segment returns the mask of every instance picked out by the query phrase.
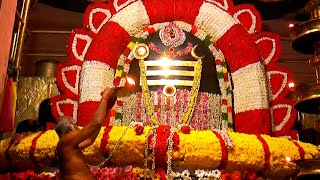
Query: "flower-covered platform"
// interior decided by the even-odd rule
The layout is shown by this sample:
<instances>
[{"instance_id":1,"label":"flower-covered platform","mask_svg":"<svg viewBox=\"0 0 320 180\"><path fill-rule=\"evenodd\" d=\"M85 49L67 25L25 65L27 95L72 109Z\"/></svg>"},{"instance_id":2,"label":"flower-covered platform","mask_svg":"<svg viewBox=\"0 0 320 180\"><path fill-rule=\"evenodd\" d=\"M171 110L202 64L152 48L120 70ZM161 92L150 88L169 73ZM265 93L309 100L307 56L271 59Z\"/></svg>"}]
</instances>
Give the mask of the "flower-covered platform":
<instances>
[{"instance_id":1,"label":"flower-covered platform","mask_svg":"<svg viewBox=\"0 0 320 180\"><path fill-rule=\"evenodd\" d=\"M298 159L307 159L318 158L320 155L318 148L313 145L283 138L276 138L265 135L251 135L240 133L211 131L207 130L203 131L197 131L191 130L188 135L167 126L161 126L155 129L148 127L143 128L142 134L137 135L137 128L118 126L112 127L103 127L93 145L83 151L89 163L97 165L108 157L108 164L121 166L132 165L142 168L147 168L152 169L152 166L166 168L172 163L172 172L181 172L187 169L191 172L197 170L224 169L229 172L236 171L244 172L248 170L259 172L263 172L266 177L285 177L296 174L298 170L294 161ZM12 170L40 169L39 167L46 169L55 164L55 148L59 138L53 130L31 134L16 140L8 139L1 141L0 149L1 171ZM155 153L149 153L150 150Z\"/></svg>"}]
</instances>

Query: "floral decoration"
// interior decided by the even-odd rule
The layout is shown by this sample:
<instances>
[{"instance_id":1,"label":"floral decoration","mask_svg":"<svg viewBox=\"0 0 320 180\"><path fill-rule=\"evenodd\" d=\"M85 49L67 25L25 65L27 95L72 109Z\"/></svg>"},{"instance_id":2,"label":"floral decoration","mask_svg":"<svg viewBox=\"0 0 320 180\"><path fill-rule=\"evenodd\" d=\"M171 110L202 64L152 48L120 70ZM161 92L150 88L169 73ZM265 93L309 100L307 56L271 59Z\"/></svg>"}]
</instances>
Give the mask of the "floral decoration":
<instances>
[{"instance_id":1,"label":"floral decoration","mask_svg":"<svg viewBox=\"0 0 320 180\"><path fill-rule=\"evenodd\" d=\"M181 126L181 132L185 134L190 134L191 129L190 126Z\"/></svg>"},{"instance_id":2,"label":"floral decoration","mask_svg":"<svg viewBox=\"0 0 320 180\"><path fill-rule=\"evenodd\" d=\"M261 135L260 140L256 135L252 135L230 132L228 133L234 144L234 150L228 150L223 143L224 141L211 131L199 131L191 130L190 134L184 134L176 130L173 135L172 162L172 169L188 169L190 172L199 169L206 169L215 170L221 163L222 159L226 159L226 169L243 171L250 169L257 171L265 171L266 176L276 175L280 173L284 176L290 175L296 172L297 168L295 163L286 161L286 157L290 157L293 160L298 160L302 157L299 149L292 141L285 138L276 138L265 135ZM148 146L155 149L154 155L147 153L147 157L151 158L155 155L155 162L157 166L162 166L157 163L162 157L166 166L167 162L167 149L168 147L167 140L170 136L171 128L167 127L163 127L152 132L149 126L144 127L143 134L137 136L134 128L116 126L111 128L104 128L100 130L99 136L93 145L84 150L86 158L96 164L103 160L103 156L99 150L105 146L108 152L113 154L109 161L115 165L130 165L134 164L142 166L145 158L146 140L150 130L151 134L155 133L159 137L155 137L156 144ZM10 153L6 154L9 139L2 140L0 144L0 153L1 161L8 165L2 169L14 168L16 165L30 162L29 152L34 140L42 132L29 135L25 137L17 144L10 147ZM38 138L34 151L36 163L46 162L46 164L50 164L55 160L54 151L59 138L53 130L48 130ZM304 151L304 159L320 158L320 156L317 146L297 141L296 142ZM261 137L266 143L270 153L270 166L265 165L266 150L261 142ZM11 162L11 165L7 164L8 155L12 159L20 160ZM109 137L107 141L103 140L107 133ZM223 158L223 153L227 153L227 157ZM160 153L165 155L159 158ZM95 156L100 158L90 159ZM51 141L46 141L47 137ZM279 149L280 145L283 148ZM165 134L160 135L161 132Z\"/></svg>"},{"instance_id":3,"label":"floral decoration","mask_svg":"<svg viewBox=\"0 0 320 180\"><path fill-rule=\"evenodd\" d=\"M144 128L143 124L140 122L136 122L134 125L135 131L137 135L139 135L143 134Z\"/></svg>"}]
</instances>

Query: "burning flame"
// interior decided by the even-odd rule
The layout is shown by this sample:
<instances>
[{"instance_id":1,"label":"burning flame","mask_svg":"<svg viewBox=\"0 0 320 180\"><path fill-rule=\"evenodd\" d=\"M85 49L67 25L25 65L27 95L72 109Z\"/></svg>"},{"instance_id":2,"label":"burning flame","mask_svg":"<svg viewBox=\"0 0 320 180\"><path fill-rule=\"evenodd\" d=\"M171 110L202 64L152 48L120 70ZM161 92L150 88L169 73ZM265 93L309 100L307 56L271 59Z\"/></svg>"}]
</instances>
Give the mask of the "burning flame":
<instances>
[{"instance_id":1,"label":"burning flame","mask_svg":"<svg viewBox=\"0 0 320 180\"><path fill-rule=\"evenodd\" d=\"M293 28L295 25L292 23L290 23L289 26L289 28Z\"/></svg>"},{"instance_id":2,"label":"burning flame","mask_svg":"<svg viewBox=\"0 0 320 180\"><path fill-rule=\"evenodd\" d=\"M288 85L290 89L291 88L295 87L295 86L294 82L290 82Z\"/></svg>"},{"instance_id":3,"label":"burning flame","mask_svg":"<svg viewBox=\"0 0 320 180\"><path fill-rule=\"evenodd\" d=\"M128 76L126 78L128 85L133 86L135 85L135 83L134 79Z\"/></svg>"},{"instance_id":4,"label":"burning flame","mask_svg":"<svg viewBox=\"0 0 320 180\"><path fill-rule=\"evenodd\" d=\"M291 162L291 158L288 156L287 155L286 160L287 162Z\"/></svg>"}]
</instances>

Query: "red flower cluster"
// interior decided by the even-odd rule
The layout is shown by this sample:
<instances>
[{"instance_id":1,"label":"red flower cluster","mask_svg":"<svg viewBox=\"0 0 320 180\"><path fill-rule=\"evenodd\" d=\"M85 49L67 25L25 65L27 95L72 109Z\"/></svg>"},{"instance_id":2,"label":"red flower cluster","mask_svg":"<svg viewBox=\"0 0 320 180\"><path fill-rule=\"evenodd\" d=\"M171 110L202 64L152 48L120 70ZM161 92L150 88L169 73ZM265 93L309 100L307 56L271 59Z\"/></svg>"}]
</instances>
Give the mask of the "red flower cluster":
<instances>
[{"instance_id":1,"label":"red flower cluster","mask_svg":"<svg viewBox=\"0 0 320 180\"><path fill-rule=\"evenodd\" d=\"M136 135L140 135L143 134L144 128L144 126L140 124L135 124L134 126L136 134Z\"/></svg>"},{"instance_id":2,"label":"red flower cluster","mask_svg":"<svg viewBox=\"0 0 320 180\"><path fill-rule=\"evenodd\" d=\"M27 180L25 179L32 180L53 180L56 178L54 177L49 176L51 175L37 174L32 170L28 170L30 171L22 172L12 173L0 174L0 179L3 180Z\"/></svg>"},{"instance_id":3,"label":"red flower cluster","mask_svg":"<svg viewBox=\"0 0 320 180\"><path fill-rule=\"evenodd\" d=\"M97 167L91 168L91 171L94 177L98 180L106 180L104 179L113 180L135 180L137 175L132 172L132 166L128 166L124 168L113 167L107 168L108 167L104 168L101 169Z\"/></svg>"},{"instance_id":4,"label":"red flower cluster","mask_svg":"<svg viewBox=\"0 0 320 180\"><path fill-rule=\"evenodd\" d=\"M224 180L241 180L243 179L242 176L241 172L237 171L231 172L233 173L228 173L224 170L221 170L221 179Z\"/></svg>"},{"instance_id":5,"label":"red flower cluster","mask_svg":"<svg viewBox=\"0 0 320 180\"><path fill-rule=\"evenodd\" d=\"M190 134L191 129L190 126L182 126L181 128L181 132L184 134Z\"/></svg>"}]
</instances>

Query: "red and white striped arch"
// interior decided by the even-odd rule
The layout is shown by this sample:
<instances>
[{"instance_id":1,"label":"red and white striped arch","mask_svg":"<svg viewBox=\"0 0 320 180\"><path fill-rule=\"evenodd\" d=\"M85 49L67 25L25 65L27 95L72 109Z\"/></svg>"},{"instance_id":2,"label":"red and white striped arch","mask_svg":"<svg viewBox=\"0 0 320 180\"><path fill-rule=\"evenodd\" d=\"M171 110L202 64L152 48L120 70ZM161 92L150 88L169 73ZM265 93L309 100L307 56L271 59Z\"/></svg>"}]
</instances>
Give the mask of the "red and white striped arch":
<instances>
[{"instance_id":1,"label":"red and white striped arch","mask_svg":"<svg viewBox=\"0 0 320 180\"><path fill-rule=\"evenodd\" d=\"M290 134L290 126L294 122L295 113L290 102L284 100L287 84L291 79L291 71L284 70L275 65L280 53L280 42L278 37L273 34L261 32L261 17L254 7L249 5L234 6L231 0L114 0L107 3L96 3L89 6L84 14L83 29L77 29L71 34L68 46L69 63L62 64L63 68L58 68L58 74L63 78L57 78L57 82L62 92L61 96L52 101L52 108L55 113L59 109L63 112L63 108L59 107L59 103L69 97L78 99L76 108L78 124L83 125L88 123L99 104L101 91L107 86L113 86L114 75L120 55L125 51L130 39L148 25L168 21L184 21L211 35L215 41L213 45L222 51L227 61L234 85L233 94L234 98L235 124L236 131L247 133L279 134L283 135ZM65 77L69 70L74 71L79 65L81 68L80 73L71 73L70 77ZM63 79L72 79L77 85L71 86L72 82L67 86ZM279 75L283 77L283 81L273 77Z\"/></svg>"}]
</instances>

